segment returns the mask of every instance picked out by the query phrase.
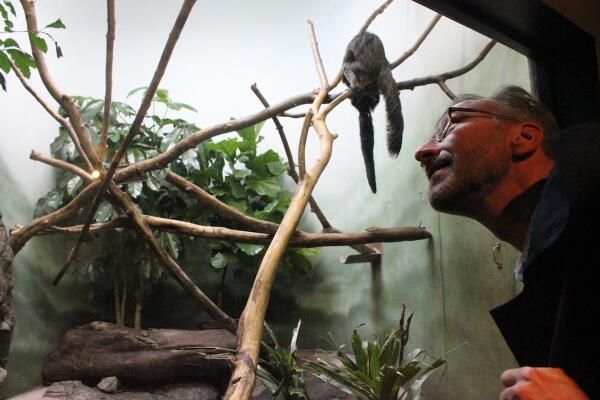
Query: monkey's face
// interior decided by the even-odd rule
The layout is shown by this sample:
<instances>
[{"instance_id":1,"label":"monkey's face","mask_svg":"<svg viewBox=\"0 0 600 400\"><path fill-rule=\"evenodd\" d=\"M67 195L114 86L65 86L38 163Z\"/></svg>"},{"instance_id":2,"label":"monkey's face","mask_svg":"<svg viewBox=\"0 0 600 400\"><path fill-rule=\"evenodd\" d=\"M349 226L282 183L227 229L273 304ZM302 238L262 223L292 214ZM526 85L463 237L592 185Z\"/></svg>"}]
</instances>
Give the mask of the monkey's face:
<instances>
[{"instance_id":1,"label":"monkey's face","mask_svg":"<svg viewBox=\"0 0 600 400\"><path fill-rule=\"evenodd\" d=\"M446 135L440 142L433 138L419 148L414 156L424 169L429 181L429 199L433 208L439 211L468 216L475 216L488 197L494 194L507 174L511 164L511 151L504 128L504 123L491 118L483 118L475 114L464 112L455 115ZM492 111L493 104L480 100L467 100L455 106L460 107L476 108L487 111ZM447 115L439 121L437 129L442 129L448 124Z\"/></svg>"}]
</instances>

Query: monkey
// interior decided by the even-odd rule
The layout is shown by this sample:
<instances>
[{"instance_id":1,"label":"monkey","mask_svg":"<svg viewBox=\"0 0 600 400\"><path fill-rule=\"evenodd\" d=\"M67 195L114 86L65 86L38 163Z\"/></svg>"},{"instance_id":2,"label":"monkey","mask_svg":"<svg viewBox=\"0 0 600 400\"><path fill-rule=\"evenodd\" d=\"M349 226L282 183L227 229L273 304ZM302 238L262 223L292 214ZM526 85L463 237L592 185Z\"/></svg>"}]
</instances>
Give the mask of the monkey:
<instances>
[{"instance_id":1,"label":"monkey","mask_svg":"<svg viewBox=\"0 0 600 400\"><path fill-rule=\"evenodd\" d=\"M351 103L359 112L359 129L362 151L368 183L373 193L376 193L376 184L373 152L374 144L374 131L371 113L379 102L380 93L384 97L386 112L387 148L390 156L397 157L401 148L404 123L399 95L383 45L379 37L372 33L365 31L352 39L348 45L343 60L343 82L352 90Z\"/></svg>"}]
</instances>

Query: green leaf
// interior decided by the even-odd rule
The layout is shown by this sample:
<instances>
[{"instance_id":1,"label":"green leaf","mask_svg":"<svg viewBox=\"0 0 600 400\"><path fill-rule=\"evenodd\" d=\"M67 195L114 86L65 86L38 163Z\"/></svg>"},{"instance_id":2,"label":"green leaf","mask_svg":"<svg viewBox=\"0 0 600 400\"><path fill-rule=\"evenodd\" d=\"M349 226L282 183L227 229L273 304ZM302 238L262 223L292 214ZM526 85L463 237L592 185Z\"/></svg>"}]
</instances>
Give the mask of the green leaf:
<instances>
[{"instance_id":1,"label":"green leaf","mask_svg":"<svg viewBox=\"0 0 600 400\"><path fill-rule=\"evenodd\" d=\"M30 68L36 68L35 60L34 62L33 58L29 54L25 53L18 49L11 48L6 50L6 51L10 56L21 73L27 78L31 77Z\"/></svg>"},{"instance_id":2,"label":"green leaf","mask_svg":"<svg viewBox=\"0 0 600 400\"><path fill-rule=\"evenodd\" d=\"M62 19L57 19L57 20L53 22L50 24L46 25L44 29L47 28L65 29L66 27L62 21L60 20Z\"/></svg>"},{"instance_id":3,"label":"green leaf","mask_svg":"<svg viewBox=\"0 0 600 400\"><path fill-rule=\"evenodd\" d=\"M132 183L127 184L127 192L134 198L135 198L139 197L142 192L143 188L143 184L141 181L137 181Z\"/></svg>"},{"instance_id":4,"label":"green leaf","mask_svg":"<svg viewBox=\"0 0 600 400\"><path fill-rule=\"evenodd\" d=\"M126 153L126 157L127 161L131 164L133 164L137 162L142 161L146 159L146 153L141 147L137 146L133 146L128 149Z\"/></svg>"},{"instance_id":5,"label":"green leaf","mask_svg":"<svg viewBox=\"0 0 600 400\"><path fill-rule=\"evenodd\" d=\"M13 16L16 16L15 8L9 0L4 0L4 4L8 7Z\"/></svg>"},{"instance_id":6,"label":"green leaf","mask_svg":"<svg viewBox=\"0 0 600 400\"><path fill-rule=\"evenodd\" d=\"M228 265L229 261L228 257L222 253L218 251L211 259L211 266L216 269L220 269L224 268Z\"/></svg>"},{"instance_id":7,"label":"green leaf","mask_svg":"<svg viewBox=\"0 0 600 400\"><path fill-rule=\"evenodd\" d=\"M94 219L98 222L105 222L109 220L111 218L113 210L112 206L107 202L103 201L99 206L96 212Z\"/></svg>"},{"instance_id":8,"label":"green leaf","mask_svg":"<svg viewBox=\"0 0 600 400\"><path fill-rule=\"evenodd\" d=\"M153 100L156 101L163 103L168 105L170 102L169 94L168 90L160 88L156 90Z\"/></svg>"},{"instance_id":9,"label":"green leaf","mask_svg":"<svg viewBox=\"0 0 600 400\"><path fill-rule=\"evenodd\" d=\"M175 128L170 132L163 134L163 138L161 142L160 149L162 153L172 148L175 144L179 142L183 136L184 130L180 128Z\"/></svg>"},{"instance_id":10,"label":"green leaf","mask_svg":"<svg viewBox=\"0 0 600 400\"><path fill-rule=\"evenodd\" d=\"M239 199L244 199L248 196L247 195L246 191L241 183L237 181L233 180L230 183L231 192L234 198Z\"/></svg>"},{"instance_id":11,"label":"green leaf","mask_svg":"<svg viewBox=\"0 0 600 400\"><path fill-rule=\"evenodd\" d=\"M178 102L171 102L167 104L167 107L170 109L177 110L186 109L197 113L198 111L193 107L187 104Z\"/></svg>"},{"instance_id":12,"label":"green leaf","mask_svg":"<svg viewBox=\"0 0 600 400\"><path fill-rule=\"evenodd\" d=\"M1 86L3 90L6 91L6 80L3 74L0 71L0 88Z\"/></svg>"},{"instance_id":13,"label":"green leaf","mask_svg":"<svg viewBox=\"0 0 600 400\"><path fill-rule=\"evenodd\" d=\"M236 152L238 148L239 144L238 140L234 138L223 140L219 142L206 143L205 146L206 149L216 151L222 154L228 160L232 161L235 156Z\"/></svg>"},{"instance_id":14,"label":"green leaf","mask_svg":"<svg viewBox=\"0 0 600 400\"><path fill-rule=\"evenodd\" d=\"M254 256L258 254L263 250L264 246L262 245L249 244L241 243L235 243L238 248L244 253L250 256Z\"/></svg>"},{"instance_id":15,"label":"green leaf","mask_svg":"<svg viewBox=\"0 0 600 400\"><path fill-rule=\"evenodd\" d=\"M32 43L32 44L44 53L46 53L48 49L48 47L46 41L42 38L36 34L32 32L29 32L29 36Z\"/></svg>"},{"instance_id":16,"label":"green leaf","mask_svg":"<svg viewBox=\"0 0 600 400\"><path fill-rule=\"evenodd\" d=\"M127 94L127 98L141 91L143 91L143 95L145 95L145 93L148 88L147 86L142 86L144 87L139 87L132 90Z\"/></svg>"},{"instance_id":17,"label":"green leaf","mask_svg":"<svg viewBox=\"0 0 600 400\"><path fill-rule=\"evenodd\" d=\"M67 193L69 196L73 196L82 185L83 184L83 180L78 176L73 176L68 182L66 187L67 189Z\"/></svg>"},{"instance_id":18,"label":"green leaf","mask_svg":"<svg viewBox=\"0 0 600 400\"><path fill-rule=\"evenodd\" d=\"M87 122L96 119L101 120L104 106L104 100L93 100L88 103L81 111L81 117L84 122Z\"/></svg>"},{"instance_id":19,"label":"green leaf","mask_svg":"<svg viewBox=\"0 0 600 400\"><path fill-rule=\"evenodd\" d=\"M14 48L19 48L19 46L17 42L13 39L11 38L7 38L3 43L5 48L16 47Z\"/></svg>"},{"instance_id":20,"label":"green leaf","mask_svg":"<svg viewBox=\"0 0 600 400\"><path fill-rule=\"evenodd\" d=\"M358 329L354 329L353 332L351 341L353 354L354 354L357 366L359 370L363 371L367 371L367 355L363 346L362 339L359 333L358 334Z\"/></svg>"},{"instance_id":21,"label":"green leaf","mask_svg":"<svg viewBox=\"0 0 600 400\"><path fill-rule=\"evenodd\" d=\"M199 161L198 162L197 152L195 149L191 149L181 154L180 158L188 173L190 173L195 170L200 170L201 168Z\"/></svg>"},{"instance_id":22,"label":"green leaf","mask_svg":"<svg viewBox=\"0 0 600 400\"><path fill-rule=\"evenodd\" d=\"M8 73L10 70L10 65L8 56L1 50L0 51L0 70L5 71L3 72Z\"/></svg>"},{"instance_id":23,"label":"green leaf","mask_svg":"<svg viewBox=\"0 0 600 400\"><path fill-rule=\"evenodd\" d=\"M282 190L279 182L277 177L272 177L264 179L252 179L247 185L258 194L271 197L274 197Z\"/></svg>"},{"instance_id":24,"label":"green leaf","mask_svg":"<svg viewBox=\"0 0 600 400\"><path fill-rule=\"evenodd\" d=\"M252 174L252 171L251 171L247 169L238 169L234 168L233 171L233 176L236 178L241 179L246 177Z\"/></svg>"},{"instance_id":25,"label":"green leaf","mask_svg":"<svg viewBox=\"0 0 600 400\"><path fill-rule=\"evenodd\" d=\"M247 166L252 170L258 175L262 177L268 177L273 175L269 170L268 165L269 163L280 162L280 157L277 153L272 150L269 150L264 153L249 161Z\"/></svg>"},{"instance_id":26,"label":"green leaf","mask_svg":"<svg viewBox=\"0 0 600 400\"><path fill-rule=\"evenodd\" d=\"M182 246L182 244L180 240L175 234L167 232L161 232L160 236L160 240L161 244L174 259L178 259L179 257Z\"/></svg>"},{"instance_id":27,"label":"green leaf","mask_svg":"<svg viewBox=\"0 0 600 400\"><path fill-rule=\"evenodd\" d=\"M266 165L269 172L275 176L277 176L281 175L286 172L287 172L288 168L288 164L283 162L279 160L272 162L268 162Z\"/></svg>"},{"instance_id":28,"label":"green leaf","mask_svg":"<svg viewBox=\"0 0 600 400\"><path fill-rule=\"evenodd\" d=\"M306 257L310 257L319 254L320 250L320 248L316 247L314 248L295 248L294 251Z\"/></svg>"}]
</instances>

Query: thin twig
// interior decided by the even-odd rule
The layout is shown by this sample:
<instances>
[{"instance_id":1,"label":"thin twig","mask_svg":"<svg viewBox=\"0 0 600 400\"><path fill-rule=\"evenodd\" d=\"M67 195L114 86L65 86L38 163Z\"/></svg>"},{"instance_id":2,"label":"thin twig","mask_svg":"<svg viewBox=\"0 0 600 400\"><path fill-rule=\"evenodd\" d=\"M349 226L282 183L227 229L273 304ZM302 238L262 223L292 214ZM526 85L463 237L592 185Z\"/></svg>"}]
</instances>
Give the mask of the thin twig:
<instances>
[{"instance_id":1,"label":"thin twig","mask_svg":"<svg viewBox=\"0 0 600 400\"><path fill-rule=\"evenodd\" d=\"M328 87L328 81L322 61L315 32L314 30L314 26L311 20L308 20L307 22L312 51L313 53L313 57L319 78L321 87L322 88Z\"/></svg>"},{"instance_id":2,"label":"thin twig","mask_svg":"<svg viewBox=\"0 0 600 400\"><path fill-rule=\"evenodd\" d=\"M439 21L441 19L441 15L437 14L436 15L417 40L412 47L403 54L394 62L390 63L390 67L392 70L401 64L412 55L413 55L420 46L428 36L433 29Z\"/></svg>"},{"instance_id":3,"label":"thin twig","mask_svg":"<svg viewBox=\"0 0 600 400\"><path fill-rule=\"evenodd\" d=\"M280 114L281 117L292 118L296 119L300 118L304 118L306 115L306 113L292 113L284 112Z\"/></svg>"},{"instance_id":4,"label":"thin twig","mask_svg":"<svg viewBox=\"0 0 600 400\"><path fill-rule=\"evenodd\" d=\"M342 93L335 97L333 101L327 105L328 106L324 108L323 113L326 116L342 102L347 99L351 97L352 93L352 89L347 89L342 92Z\"/></svg>"},{"instance_id":5,"label":"thin twig","mask_svg":"<svg viewBox=\"0 0 600 400\"><path fill-rule=\"evenodd\" d=\"M105 97L102 129L101 127L100 141L98 147L98 157L102 162L106 156L108 129L109 125L112 100L112 76L114 51L115 29L116 22L115 13L115 0L107 0L107 23L106 46L105 86Z\"/></svg>"},{"instance_id":6,"label":"thin twig","mask_svg":"<svg viewBox=\"0 0 600 400\"><path fill-rule=\"evenodd\" d=\"M306 174L306 145L308 133L312 120L312 108L307 113L303 125L300 136L299 143L299 152L298 156L299 168L299 179L300 181L304 179Z\"/></svg>"},{"instance_id":7,"label":"thin twig","mask_svg":"<svg viewBox=\"0 0 600 400\"><path fill-rule=\"evenodd\" d=\"M80 246L80 243L86 235L90 225L100 204L100 202L117 168L119 162L136 135L137 135L157 89L161 79L165 72L176 43L181 33L193 6L196 0L185 0L183 4L163 50L161 57L150 84L127 135L112 159L109 168L103 177L102 181L89 209L84 227L73 249L76 251L71 251L63 269L66 271L76 258L77 250Z\"/></svg>"},{"instance_id":8,"label":"thin twig","mask_svg":"<svg viewBox=\"0 0 600 400\"><path fill-rule=\"evenodd\" d=\"M396 83L398 90L405 90L409 89L411 90L418 86L424 86L430 84L436 84L439 82L444 82L449 79L457 77L467 73L477 66L486 56L496 43L496 41L492 40L487 44L473 61L458 69L440 74L428 76L400 82Z\"/></svg>"},{"instance_id":9,"label":"thin twig","mask_svg":"<svg viewBox=\"0 0 600 400\"><path fill-rule=\"evenodd\" d=\"M76 165L57 159L49 157L38 152L33 149L30 154L30 159L42 162L52 166L58 168L69 171L78 176L82 178L84 182L88 184L93 182L94 178L87 172Z\"/></svg>"},{"instance_id":10,"label":"thin twig","mask_svg":"<svg viewBox=\"0 0 600 400\"><path fill-rule=\"evenodd\" d=\"M276 127L286 155L288 163L288 174L297 182L297 173L295 169L295 165L292 153L283 128L277 116L273 116L272 119ZM266 99L257 87L256 83L251 85L251 89L261 102L266 109L270 106ZM294 175L296 178L294 179Z\"/></svg>"},{"instance_id":11,"label":"thin twig","mask_svg":"<svg viewBox=\"0 0 600 400\"><path fill-rule=\"evenodd\" d=\"M444 81L441 81L437 82L438 85L442 90L451 100L455 98L456 96L452 91L447 85Z\"/></svg>"},{"instance_id":12,"label":"thin twig","mask_svg":"<svg viewBox=\"0 0 600 400\"><path fill-rule=\"evenodd\" d=\"M363 34L378 15L382 13L393 1L394 0L387 0L370 15L359 31L357 35L357 36Z\"/></svg>"},{"instance_id":13,"label":"thin twig","mask_svg":"<svg viewBox=\"0 0 600 400\"><path fill-rule=\"evenodd\" d=\"M76 134L69 122L50 107L33 88L14 63L12 59L9 58L8 60L13 71L16 75L23 86L36 100L67 132L78 152L88 167L90 171L94 169L89 159L83 150Z\"/></svg>"}]
</instances>

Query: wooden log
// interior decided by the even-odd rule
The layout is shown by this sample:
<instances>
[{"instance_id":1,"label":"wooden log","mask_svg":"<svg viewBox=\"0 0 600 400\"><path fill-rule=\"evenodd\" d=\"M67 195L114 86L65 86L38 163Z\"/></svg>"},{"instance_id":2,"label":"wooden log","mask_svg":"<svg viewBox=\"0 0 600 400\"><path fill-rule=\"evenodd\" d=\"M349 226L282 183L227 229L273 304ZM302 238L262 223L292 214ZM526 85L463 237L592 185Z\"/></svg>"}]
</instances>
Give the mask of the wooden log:
<instances>
[{"instance_id":1,"label":"wooden log","mask_svg":"<svg viewBox=\"0 0 600 400\"><path fill-rule=\"evenodd\" d=\"M12 302L12 291L13 287L12 270L13 253L11 248L8 243L8 235L2 221L2 214L0 210L0 386L2 385L7 373L5 369L7 362L12 334L15 323L15 317Z\"/></svg>"},{"instance_id":2,"label":"wooden log","mask_svg":"<svg viewBox=\"0 0 600 400\"><path fill-rule=\"evenodd\" d=\"M205 380L212 383L226 382L231 371L236 340L234 335L223 329L192 331L166 329L144 330L117 327L113 324L102 322L94 322L72 329L66 333L61 346L46 357L43 364L43 377L46 382L54 382L70 380L79 380L89 384L94 384L106 377L114 376L125 382L140 384L154 384L181 379Z\"/></svg>"}]
</instances>

